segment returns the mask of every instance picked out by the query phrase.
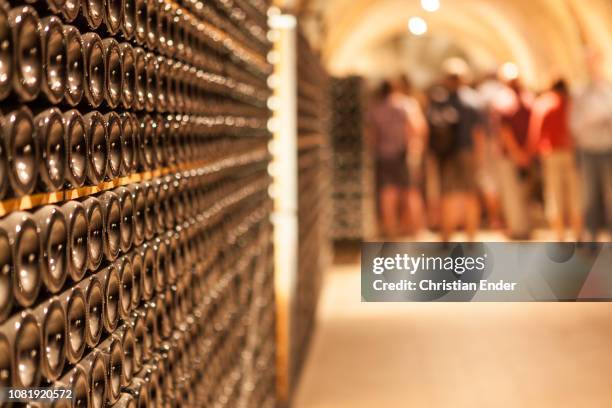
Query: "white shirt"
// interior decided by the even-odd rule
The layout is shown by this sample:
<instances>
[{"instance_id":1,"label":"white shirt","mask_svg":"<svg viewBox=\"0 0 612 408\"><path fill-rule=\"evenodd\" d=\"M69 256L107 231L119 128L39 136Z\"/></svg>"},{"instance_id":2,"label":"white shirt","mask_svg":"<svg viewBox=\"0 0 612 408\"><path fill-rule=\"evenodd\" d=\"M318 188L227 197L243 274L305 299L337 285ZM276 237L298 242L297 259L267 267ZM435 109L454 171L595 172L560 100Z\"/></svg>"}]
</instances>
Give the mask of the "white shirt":
<instances>
[{"instance_id":1,"label":"white shirt","mask_svg":"<svg viewBox=\"0 0 612 408\"><path fill-rule=\"evenodd\" d=\"M599 153L612 152L612 84L602 81L592 83L586 87L573 98L570 114L570 127L577 145L579 149L590 152Z\"/></svg>"}]
</instances>

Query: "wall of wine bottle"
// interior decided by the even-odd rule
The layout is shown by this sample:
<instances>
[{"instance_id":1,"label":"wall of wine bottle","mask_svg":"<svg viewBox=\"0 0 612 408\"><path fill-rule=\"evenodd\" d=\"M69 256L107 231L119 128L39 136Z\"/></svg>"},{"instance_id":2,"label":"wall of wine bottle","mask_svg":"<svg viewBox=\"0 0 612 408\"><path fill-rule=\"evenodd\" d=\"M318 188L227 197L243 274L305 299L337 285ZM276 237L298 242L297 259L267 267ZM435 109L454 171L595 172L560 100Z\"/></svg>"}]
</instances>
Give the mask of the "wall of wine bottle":
<instances>
[{"instance_id":1,"label":"wall of wine bottle","mask_svg":"<svg viewBox=\"0 0 612 408\"><path fill-rule=\"evenodd\" d=\"M329 124L328 76L320 61L320 56L312 50L303 34L298 31L297 48L298 84L298 209L298 272L294 331L292 341L294 378L298 378L313 330L322 274L326 269L331 258L330 236L331 212L331 182Z\"/></svg>"},{"instance_id":2,"label":"wall of wine bottle","mask_svg":"<svg viewBox=\"0 0 612 408\"><path fill-rule=\"evenodd\" d=\"M375 189L373 164L368 149L364 134L365 111L364 100L364 84L362 79L357 77L333 78L330 89L332 109L331 134L333 149L333 217L332 232L334 240L339 241L356 240L360 241L372 237L376 230L375 213Z\"/></svg>"},{"instance_id":3,"label":"wall of wine bottle","mask_svg":"<svg viewBox=\"0 0 612 408\"><path fill-rule=\"evenodd\" d=\"M53 406L106 407L273 407L275 402L275 317L268 164L268 78L267 0L0 0L0 386L31 387L69 387L74 390L73 401L57 401Z\"/></svg>"}]
</instances>

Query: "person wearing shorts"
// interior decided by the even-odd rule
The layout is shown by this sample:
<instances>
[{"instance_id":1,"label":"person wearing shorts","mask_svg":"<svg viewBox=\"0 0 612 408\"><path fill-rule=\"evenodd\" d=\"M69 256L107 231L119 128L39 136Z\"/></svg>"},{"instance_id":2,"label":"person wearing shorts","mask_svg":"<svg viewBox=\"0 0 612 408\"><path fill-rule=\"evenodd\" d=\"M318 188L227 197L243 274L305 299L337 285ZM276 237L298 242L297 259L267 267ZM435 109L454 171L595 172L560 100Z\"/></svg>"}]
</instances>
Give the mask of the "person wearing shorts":
<instances>
[{"instance_id":1,"label":"person wearing shorts","mask_svg":"<svg viewBox=\"0 0 612 408\"><path fill-rule=\"evenodd\" d=\"M475 91L462 83L468 66L461 60L452 59L444 62L445 78L442 84L433 88L430 94L430 103L427 115L430 133L429 142L429 149L439 166L441 201L440 221L443 241L448 241L459 226L464 223L469 240L473 240L480 224L481 211L478 192L477 173L483 146L483 136Z\"/></svg>"},{"instance_id":2,"label":"person wearing shorts","mask_svg":"<svg viewBox=\"0 0 612 408\"><path fill-rule=\"evenodd\" d=\"M408 208L410 221L410 229L412 233L417 234L426 226L425 206L423 196L424 166L425 148L427 144L428 131L426 119L421 106L417 98L414 93L411 83L407 76L403 75L397 79L395 85L396 91L401 94L402 103L407 115L410 131L406 158L409 178Z\"/></svg>"},{"instance_id":3,"label":"person wearing shorts","mask_svg":"<svg viewBox=\"0 0 612 408\"><path fill-rule=\"evenodd\" d=\"M381 217L382 232L385 237L392 238L401 233L407 232L410 222L409 218L408 199L410 183L410 179L406 161L408 142L410 131L407 115L402 103L402 95L395 91L389 82L385 82L381 88L379 99L372 107L367 118L367 125L368 137L374 151L379 194L379 206Z\"/></svg>"},{"instance_id":4,"label":"person wearing shorts","mask_svg":"<svg viewBox=\"0 0 612 408\"><path fill-rule=\"evenodd\" d=\"M544 184L544 197L545 211L551 227L559 241L564 241L566 233L566 219L570 220L576 240L582 239L582 211L578 178L575 157L574 145L569 128L569 93L565 81L559 80L553 85L552 90L542 95L535 101L529 127L529 134L530 150L538 153L541 161Z\"/></svg>"},{"instance_id":5,"label":"person wearing shorts","mask_svg":"<svg viewBox=\"0 0 612 408\"><path fill-rule=\"evenodd\" d=\"M586 61L590 76L590 82L578 92L573 101L570 116L570 124L577 148L578 154L578 163L582 185L582 192L585 218L588 235L585 239L594 241L598 239L599 231L607 228L609 235L608 239L612 239L612 82L606 80L602 54L600 50L590 48L586 56Z\"/></svg>"}]
</instances>

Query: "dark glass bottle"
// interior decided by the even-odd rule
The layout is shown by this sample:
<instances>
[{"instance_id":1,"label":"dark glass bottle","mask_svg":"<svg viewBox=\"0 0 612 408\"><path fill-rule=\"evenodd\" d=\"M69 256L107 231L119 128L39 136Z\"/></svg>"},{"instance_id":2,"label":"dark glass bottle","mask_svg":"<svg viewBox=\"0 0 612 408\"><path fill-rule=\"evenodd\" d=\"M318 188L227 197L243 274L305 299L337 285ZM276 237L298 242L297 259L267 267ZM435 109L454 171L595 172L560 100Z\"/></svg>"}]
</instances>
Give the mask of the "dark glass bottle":
<instances>
[{"instance_id":1,"label":"dark glass bottle","mask_svg":"<svg viewBox=\"0 0 612 408\"><path fill-rule=\"evenodd\" d=\"M125 387L131 383L135 373L134 368L135 365L134 360L135 338L133 329L129 323L123 323L113 334L114 337L121 342L123 353L122 376L122 386Z\"/></svg>"},{"instance_id":2,"label":"dark glass bottle","mask_svg":"<svg viewBox=\"0 0 612 408\"><path fill-rule=\"evenodd\" d=\"M122 150L121 148L122 157L121 176L127 176L132 174L135 169L138 127L135 125L135 121L133 118L133 114L125 112L120 115L122 130L121 134L122 140Z\"/></svg>"},{"instance_id":3,"label":"dark glass bottle","mask_svg":"<svg viewBox=\"0 0 612 408\"><path fill-rule=\"evenodd\" d=\"M131 258L128 256L122 256L115 261L115 266L118 272L120 280L119 309L119 317L124 320L128 318L132 309L132 290L134 285Z\"/></svg>"},{"instance_id":4,"label":"dark glass bottle","mask_svg":"<svg viewBox=\"0 0 612 408\"><path fill-rule=\"evenodd\" d=\"M58 297L64 306L66 311L67 322L66 329L67 327L66 357L67 361L72 364L76 364L82 357L86 346L86 340L87 311L86 300L83 291L78 287L73 287L62 293Z\"/></svg>"},{"instance_id":5,"label":"dark glass bottle","mask_svg":"<svg viewBox=\"0 0 612 408\"><path fill-rule=\"evenodd\" d=\"M64 367L66 354L65 350L66 346L67 320L65 309L61 302L58 298L52 298L36 308L33 313L37 320L41 331L41 371L43 376L49 381L54 381L58 379L62 373Z\"/></svg>"},{"instance_id":6,"label":"dark glass bottle","mask_svg":"<svg viewBox=\"0 0 612 408\"><path fill-rule=\"evenodd\" d=\"M166 275L166 279L169 284L175 284L177 280L179 273L179 269L183 266L180 258L178 236L175 231L168 231L165 235L164 241L168 249L168 261Z\"/></svg>"},{"instance_id":7,"label":"dark glass bottle","mask_svg":"<svg viewBox=\"0 0 612 408\"><path fill-rule=\"evenodd\" d=\"M155 186L152 182L146 182L142 184L145 198L145 209L144 218L145 230L144 228L145 236L145 240L151 240L157 231L157 221L156 204L157 196Z\"/></svg>"},{"instance_id":8,"label":"dark glass bottle","mask_svg":"<svg viewBox=\"0 0 612 408\"><path fill-rule=\"evenodd\" d=\"M124 42L119 45L123 69L123 77L122 81L123 85L122 90L122 104L125 109L131 109L135 97L136 77L136 71L134 50L130 44L126 42ZM134 3L130 0L125 3Z\"/></svg>"},{"instance_id":9,"label":"dark glass bottle","mask_svg":"<svg viewBox=\"0 0 612 408\"><path fill-rule=\"evenodd\" d=\"M90 29L95 30L101 25L104 20L104 0L82 0L81 7L82 11L81 11L85 18Z\"/></svg>"},{"instance_id":10,"label":"dark glass bottle","mask_svg":"<svg viewBox=\"0 0 612 408\"><path fill-rule=\"evenodd\" d=\"M158 36L159 48L164 55L173 55L174 49L173 51L174 44L173 44L171 32L172 28L172 20L174 13L171 6L164 2L160 2L159 13L159 32Z\"/></svg>"},{"instance_id":11,"label":"dark glass bottle","mask_svg":"<svg viewBox=\"0 0 612 408\"><path fill-rule=\"evenodd\" d=\"M31 215L25 212L13 212L6 217L1 221L3 228L6 232L9 240L9 245L12 251L13 268L12 285L13 297L17 303L25 307L31 306L35 301L37 297L42 283L41 262L41 243L36 224Z\"/></svg>"},{"instance_id":12,"label":"dark glass bottle","mask_svg":"<svg viewBox=\"0 0 612 408\"><path fill-rule=\"evenodd\" d=\"M158 67L156 55L148 51L145 55L145 69L146 85L145 108L149 113L155 110L157 103L158 81Z\"/></svg>"},{"instance_id":13,"label":"dark glass bottle","mask_svg":"<svg viewBox=\"0 0 612 408\"><path fill-rule=\"evenodd\" d=\"M96 271L99 267L104 257L104 213L103 208L99 200L95 197L89 197L82 202L87 217L88 233L87 247L88 253L88 269L91 271Z\"/></svg>"},{"instance_id":14,"label":"dark glass bottle","mask_svg":"<svg viewBox=\"0 0 612 408\"><path fill-rule=\"evenodd\" d=\"M89 347L94 347L99 343L104 327L103 321L104 301L104 290L103 285L98 276L99 275L95 275L82 282L86 284L84 291L86 300L87 310L87 324L85 340Z\"/></svg>"},{"instance_id":15,"label":"dark glass bottle","mask_svg":"<svg viewBox=\"0 0 612 408\"><path fill-rule=\"evenodd\" d=\"M41 354L41 340L40 327L34 315L29 311L24 311L14 315L6 322L0 326L0 354L4 368L9 370L11 381L8 386L27 388L31 387L35 387L40 383L41 377L41 368L40 364Z\"/></svg>"},{"instance_id":16,"label":"dark glass bottle","mask_svg":"<svg viewBox=\"0 0 612 408\"><path fill-rule=\"evenodd\" d=\"M120 285L120 278L117 270L114 264L111 264L96 274L103 287L103 293L104 299L103 304L104 308L102 316L102 320L103 326L107 333L111 333L116 329L119 319Z\"/></svg>"},{"instance_id":17,"label":"dark glass bottle","mask_svg":"<svg viewBox=\"0 0 612 408\"><path fill-rule=\"evenodd\" d=\"M8 177L10 185L14 195L18 197L32 193L36 185L38 179L39 159L40 155L39 148L36 137L36 131L31 111L24 106L14 111L9 113L5 118L3 125L7 158L8 166Z\"/></svg>"},{"instance_id":18,"label":"dark glass bottle","mask_svg":"<svg viewBox=\"0 0 612 408\"><path fill-rule=\"evenodd\" d=\"M121 24L121 32L123 37L128 40L132 39L134 36L136 28L136 0L124 0L123 5L123 16Z\"/></svg>"},{"instance_id":19,"label":"dark glass bottle","mask_svg":"<svg viewBox=\"0 0 612 408\"><path fill-rule=\"evenodd\" d=\"M163 116L159 115L155 118L156 139L155 148L157 167L165 167L168 163L168 159L169 129L168 125Z\"/></svg>"},{"instance_id":20,"label":"dark glass bottle","mask_svg":"<svg viewBox=\"0 0 612 408\"><path fill-rule=\"evenodd\" d=\"M52 192L59 190L63 187L65 180L65 173L67 165L66 144L65 136L66 131L62 114L60 110L56 108L51 108L41 113L34 118L34 122L36 127L36 132L39 143L39 151L41 152L40 173L40 180L42 184L42 190Z\"/></svg>"},{"instance_id":21,"label":"dark glass bottle","mask_svg":"<svg viewBox=\"0 0 612 408\"><path fill-rule=\"evenodd\" d=\"M177 220L177 215L176 211L179 209L174 208L174 201L175 201L177 192L174 177L172 176L165 176L160 188L163 190L163 201L159 200L161 205L164 213L164 229L167 230L173 228Z\"/></svg>"},{"instance_id":22,"label":"dark glass bottle","mask_svg":"<svg viewBox=\"0 0 612 408\"><path fill-rule=\"evenodd\" d=\"M114 35L120 30L123 19L124 7L124 0L106 0L105 3L104 15L104 19L106 30L112 35Z\"/></svg>"},{"instance_id":23,"label":"dark glass bottle","mask_svg":"<svg viewBox=\"0 0 612 408\"><path fill-rule=\"evenodd\" d=\"M156 61L157 69L157 76L156 107L155 109L159 112L165 112L168 107L168 83L169 69L166 58L158 56Z\"/></svg>"},{"instance_id":24,"label":"dark glass bottle","mask_svg":"<svg viewBox=\"0 0 612 408\"><path fill-rule=\"evenodd\" d=\"M106 191L98 197L102 205L104 217L104 253L107 260L114 261L119 254L121 247L121 234L120 230L121 220L121 208L117 194L111 191Z\"/></svg>"},{"instance_id":25,"label":"dark glass bottle","mask_svg":"<svg viewBox=\"0 0 612 408\"><path fill-rule=\"evenodd\" d=\"M154 211L156 227L156 233L161 234L166 230L166 221L167 217L171 215L165 213L165 208L164 206L168 196L169 192L169 186L165 183L163 179L159 178L152 181L156 194L156 198L154 206Z\"/></svg>"},{"instance_id":26,"label":"dark glass bottle","mask_svg":"<svg viewBox=\"0 0 612 408\"><path fill-rule=\"evenodd\" d=\"M180 224L184 221L187 214L187 205L185 202L184 191L185 193L184 185L185 181L179 172L171 176L166 176L167 183L171 185L171 193L169 196L169 207L174 215L172 225L167 226L169 230L176 224Z\"/></svg>"},{"instance_id":27,"label":"dark glass bottle","mask_svg":"<svg viewBox=\"0 0 612 408\"><path fill-rule=\"evenodd\" d=\"M6 336L8 335L7 330L8 326L0 325L0 372L3 374L0 377L0 387L10 387L13 383L12 373L13 369L13 350L10 339Z\"/></svg>"},{"instance_id":28,"label":"dark glass bottle","mask_svg":"<svg viewBox=\"0 0 612 408\"><path fill-rule=\"evenodd\" d=\"M172 164L175 164L185 162L184 158L183 137L181 129L181 119L180 115L170 115L166 118L168 121L170 130L169 134L170 144L171 148L169 154L169 159Z\"/></svg>"},{"instance_id":29,"label":"dark glass bottle","mask_svg":"<svg viewBox=\"0 0 612 408\"><path fill-rule=\"evenodd\" d=\"M133 242L134 246L139 246L145 241L145 224L146 202L144 191L140 183L129 184L127 188L131 192L133 205Z\"/></svg>"},{"instance_id":30,"label":"dark glass bottle","mask_svg":"<svg viewBox=\"0 0 612 408\"><path fill-rule=\"evenodd\" d=\"M151 299L155 291L155 281L157 273L156 270L157 267L155 247L149 244L144 244L140 250L140 254L142 258L143 262L142 296L143 300L147 301Z\"/></svg>"},{"instance_id":31,"label":"dark glass bottle","mask_svg":"<svg viewBox=\"0 0 612 408\"><path fill-rule=\"evenodd\" d=\"M0 323L4 321L10 315L13 304L12 284L13 264L11 247L8 233L4 222L0 220Z\"/></svg>"},{"instance_id":32,"label":"dark glass bottle","mask_svg":"<svg viewBox=\"0 0 612 408\"><path fill-rule=\"evenodd\" d=\"M40 94L43 70L42 63L42 47L40 31L40 21L37 13L31 6L15 7L9 11L9 26L12 34L13 56L13 72L12 81L13 89L21 101L32 101Z\"/></svg>"},{"instance_id":33,"label":"dark glass bottle","mask_svg":"<svg viewBox=\"0 0 612 408\"><path fill-rule=\"evenodd\" d=\"M147 84L145 52L141 47L134 48L135 66L135 75L134 98L132 106L134 110L144 110L147 96Z\"/></svg>"},{"instance_id":34,"label":"dark glass bottle","mask_svg":"<svg viewBox=\"0 0 612 408\"><path fill-rule=\"evenodd\" d=\"M197 107L196 105L197 101L195 96L194 87L194 83L196 80L197 69L194 67L190 67L185 65L183 69L184 69L185 87L184 86L185 98L185 111L191 114L195 112Z\"/></svg>"},{"instance_id":35,"label":"dark glass bottle","mask_svg":"<svg viewBox=\"0 0 612 408\"><path fill-rule=\"evenodd\" d=\"M173 82L171 86L174 91L174 98L175 112L185 112L186 103L185 102L185 96L183 91L184 73L183 69L184 65L180 62L175 62L172 68L172 74Z\"/></svg>"},{"instance_id":36,"label":"dark glass bottle","mask_svg":"<svg viewBox=\"0 0 612 408\"><path fill-rule=\"evenodd\" d=\"M151 49L156 49L158 44L159 28L159 4L157 0L151 0L146 2L146 42L150 50Z\"/></svg>"},{"instance_id":37,"label":"dark glass bottle","mask_svg":"<svg viewBox=\"0 0 612 408\"><path fill-rule=\"evenodd\" d=\"M65 177L70 187L75 188L82 187L86 181L87 169L87 152L88 150L85 123L81 114L76 110L71 110L64 113L64 121L66 130L65 135L65 145L67 160L67 165Z\"/></svg>"},{"instance_id":38,"label":"dark glass bottle","mask_svg":"<svg viewBox=\"0 0 612 408\"><path fill-rule=\"evenodd\" d=\"M110 336L98 346L98 350L103 354L107 364L107 390L106 399L108 403L113 404L118 401L121 395L121 389L123 373L123 348L120 340L113 336Z\"/></svg>"},{"instance_id":39,"label":"dark glass bottle","mask_svg":"<svg viewBox=\"0 0 612 408\"><path fill-rule=\"evenodd\" d=\"M157 315L157 305L154 297L152 300L145 303L145 326L147 334L145 338L147 343L145 347L149 354L149 355L146 359L148 360L151 354L157 349L161 342L161 339L159 331Z\"/></svg>"},{"instance_id":40,"label":"dark glass bottle","mask_svg":"<svg viewBox=\"0 0 612 408\"><path fill-rule=\"evenodd\" d=\"M97 33L87 33L82 36L84 60L85 60L85 71L84 94L86 99L91 107L96 108L101 104L104 99L105 89L105 82L106 62L104 56L104 50L102 42Z\"/></svg>"},{"instance_id":41,"label":"dark glass bottle","mask_svg":"<svg viewBox=\"0 0 612 408\"><path fill-rule=\"evenodd\" d=\"M117 187L114 191L118 197L121 210L120 233L120 241L121 251L124 253L128 252L132 246L134 233L133 232L134 228L133 217L134 206L131 191L125 187Z\"/></svg>"},{"instance_id":42,"label":"dark glass bottle","mask_svg":"<svg viewBox=\"0 0 612 408\"><path fill-rule=\"evenodd\" d=\"M78 407L89 407L89 385L88 376L82 367L77 365L68 372L60 379L54 385L72 390L71 401L72 405Z\"/></svg>"},{"instance_id":43,"label":"dark glass bottle","mask_svg":"<svg viewBox=\"0 0 612 408\"><path fill-rule=\"evenodd\" d=\"M89 382L89 390L90 408L104 408L105 404L107 389L107 383L106 362L102 353L94 349L79 362L79 366L87 373Z\"/></svg>"},{"instance_id":44,"label":"dark glass bottle","mask_svg":"<svg viewBox=\"0 0 612 408\"><path fill-rule=\"evenodd\" d=\"M104 116L104 122L108 139L109 149L109 154L108 167L106 172L109 179L116 179L121 175L122 163L122 150L123 128L120 116L115 112L110 112Z\"/></svg>"},{"instance_id":45,"label":"dark glass bottle","mask_svg":"<svg viewBox=\"0 0 612 408\"><path fill-rule=\"evenodd\" d=\"M9 96L11 89L11 81L13 74L13 68L12 37L9 23L8 8L0 7L0 44L4 44L0 49L0 100L2 100Z\"/></svg>"},{"instance_id":46,"label":"dark glass bottle","mask_svg":"<svg viewBox=\"0 0 612 408\"><path fill-rule=\"evenodd\" d=\"M7 142L4 132L5 132L4 127L5 122L4 118L0 113L0 200L6 196L10 189L10 183L8 177L8 161L6 144Z\"/></svg>"},{"instance_id":47,"label":"dark glass bottle","mask_svg":"<svg viewBox=\"0 0 612 408\"><path fill-rule=\"evenodd\" d=\"M74 21L78 17L79 11L81 7L81 0L65 0L62 9L62 15L65 20L69 22Z\"/></svg>"},{"instance_id":48,"label":"dark glass bottle","mask_svg":"<svg viewBox=\"0 0 612 408\"><path fill-rule=\"evenodd\" d=\"M155 291L160 294L164 289L167 281L167 277L169 266L168 246L164 239L157 238L154 242L154 246L153 247L156 254L156 263L154 281L155 287Z\"/></svg>"},{"instance_id":49,"label":"dark glass bottle","mask_svg":"<svg viewBox=\"0 0 612 408\"><path fill-rule=\"evenodd\" d=\"M78 105L81 101L84 93L85 77L84 68L85 70L85 64L83 44L80 32L73 26L64 25L63 29L66 53L65 63L66 65L65 73L66 77L65 92L65 101L72 106Z\"/></svg>"},{"instance_id":50,"label":"dark glass bottle","mask_svg":"<svg viewBox=\"0 0 612 408\"><path fill-rule=\"evenodd\" d=\"M173 35L175 48L175 52L176 58L181 59L185 59L185 51L186 45L185 38L186 36L187 22L185 18L184 12L181 10L175 14L173 21Z\"/></svg>"},{"instance_id":51,"label":"dark glass bottle","mask_svg":"<svg viewBox=\"0 0 612 408\"><path fill-rule=\"evenodd\" d=\"M144 270L143 259L140 250L136 249L137 250L132 251L130 256L132 265L133 284L132 293L132 310L138 307L142 298L142 290L144 275Z\"/></svg>"},{"instance_id":52,"label":"dark glass bottle","mask_svg":"<svg viewBox=\"0 0 612 408\"><path fill-rule=\"evenodd\" d=\"M66 44L64 36L63 28L60 18L53 16L42 18L41 24L43 71L41 87L47 98L51 103L56 104L60 102L64 97L66 84L66 72L67 68L66 63Z\"/></svg>"},{"instance_id":53,"label":"dark glass bottle","mask_svg":"<svg viewBox=\"0 0 612 408\"><path fill-rule=\"evenodd\" d=\"M176 93L175 89L177 80L174 76L174 68L175 61L171 59L167 58L165 61L165 66L164 70L166 85L165 83L166 97L166 110L171 113L177 112L177 108Z\"/></svg>"},{"instance_id":54,"label":"dark glass bottle","mask_svg":"<svg viewBox=\"0 0 612 408\"><path fill-rule=\"evenodd\" d=\"M142 170L147 171L152 170L156 168L155 137L156 129L156 125L151 116L147 114L142 117L140 121L139 136L139 155L138 153L140 167Z\"/></svg>"},{"instance_id":55,"label":"dark glass bottle","mask_svg":"<svg viewBox=\"0 0 612 408\"><path fill-rule=\"evenodd\" d=\"M120 104L123 96L123 69L121 53L119 45L115 39L111 38L107 38L102 41L104 50L105 64L105 92L104 90L105 99L109 107L114 108Z\"/></svg>"},{"instance_id":56,"label":"dark glass bottle","mask_svg":"<svg viewBox=\"0 0 612 408\"><path fill-rule=\"evenodd\" d=\"M147 33L147 0L135 0L135 11L136 15L135 24L135 39L138 44L143 45L146 43Z\"/></svg>"},{"instance_id":57,"label":"dark glass bottle","mask_svg":"<svg viewBox=\"0 0 612 408\"><path fill-rule=\"evenodd\" d=\"M155 315L155 303L152 301L147 301L144 305L144 309L145 333L143 347L143 357L145 361L150 359L152 354L155 350L156 345L158 341L157 338L158 338L156 322Z\"/></svg>"},{"instance_id":58,"label":"dark glass bottle","mask_svg":"<svg viewBox=\"0 0 612 408\"><path fill-rule=\"evenodd\" d=\"M170 335L171 331L171 324L170 320L171 318L169 313L170 303L165 302L171 300L166 297L165 290L156 294L155 300L156 308L155 307L156 315L157 326L159 338L158 342L156 346L160 346L159 345L163 339L167 339Z\"/></svg>"},{"instance_id":59,"label":"dark glass bottle","mask_svg":"<svg viewBox=\"0 0 612 408\"><path fill-rule=\"evenodd\" d=\"M86 133L88 150L87 155L88 162L87 169L87 177L91 185L96 185L104 181L108 164L108 137L103 117L97 110L84 115L84 121Z\"/></svg>"},{"instance_id":60,"label":"dark glass bottle","mask_svg":"<svg viewBox=\"0 0 612 408\"><path fill-rule=\"evenodd\" d=\"M48 290L52 293L57 293L61 290L68 275L68 263L67 256L68 236L68 228L64 214L56 205L45 206L38 210L32 215L37 224L42 247L42 265L41 269L43 281Z\"/></svg>"},{"instance_id":61,"label":"dark glass bottle","mask_svg":"<svg viewBox=\"0 0 612 408\"><path fill-rule=\"evenodd\" d=\"M134 368L135 372L139 372L144 364L145 351L144 349L145 345L146 327L144 312L140 311L134 311L131 316L130 323L133 329L135 342L134 355Z\"/></svg>"},{"instance_id":62,"label":"dark glass bottle","mask_svg":"<svg viewBox=\"0 0 612 408\"><path fill-rule=\"evenodd\" d=\"M141 378L144 382L146 388L149 395L149 400L152 406L158 406L163 405L163 395L161 391L159 375L159 367L155 364L148 364L143 367L137 378Z\"/></svg>"},{"instance_id":63,"label":"dark glass bottle","mask_svg":"<svg viewBox=\"0 0 612 408\"><path fill-rule=\"evenodd\" d=\"M84 206L79 201L69 201L62 205L61 209L66 219L68 235L67 245L68 271L73 281L78 282L84 277L88 263L88 222Z\"/></svg>"}]
</instances>

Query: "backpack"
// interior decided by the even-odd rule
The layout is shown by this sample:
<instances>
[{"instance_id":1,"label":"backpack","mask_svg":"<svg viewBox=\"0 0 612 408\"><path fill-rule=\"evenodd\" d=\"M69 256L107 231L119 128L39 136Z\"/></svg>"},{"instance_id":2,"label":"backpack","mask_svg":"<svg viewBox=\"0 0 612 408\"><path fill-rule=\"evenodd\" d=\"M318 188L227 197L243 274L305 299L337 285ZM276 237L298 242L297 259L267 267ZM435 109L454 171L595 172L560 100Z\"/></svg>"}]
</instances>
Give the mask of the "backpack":
<instances>
[{"instance_id":1,"label":"backpack","mask_svg":"<svg viewBox=\"0 0 612 408\"><path fill-rule=\"evenodd\" d=\"M460 123L459 116L461 113L451 104L447 102L442 103L433 102L429 108L427 116L430 130L429 145L429 149L437 158L445 158L454 155L459 149L459 141Z\"/></svg>"}]
</instances>

